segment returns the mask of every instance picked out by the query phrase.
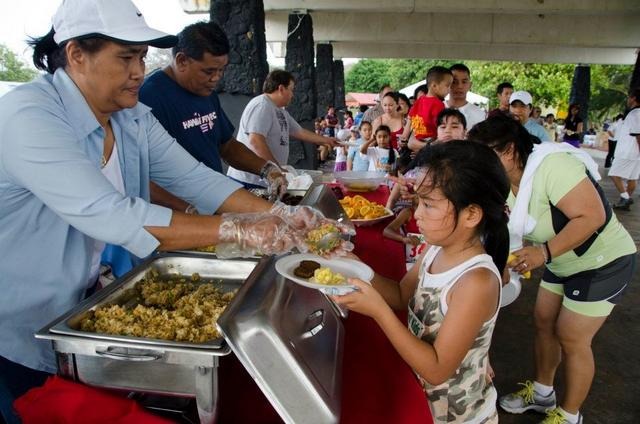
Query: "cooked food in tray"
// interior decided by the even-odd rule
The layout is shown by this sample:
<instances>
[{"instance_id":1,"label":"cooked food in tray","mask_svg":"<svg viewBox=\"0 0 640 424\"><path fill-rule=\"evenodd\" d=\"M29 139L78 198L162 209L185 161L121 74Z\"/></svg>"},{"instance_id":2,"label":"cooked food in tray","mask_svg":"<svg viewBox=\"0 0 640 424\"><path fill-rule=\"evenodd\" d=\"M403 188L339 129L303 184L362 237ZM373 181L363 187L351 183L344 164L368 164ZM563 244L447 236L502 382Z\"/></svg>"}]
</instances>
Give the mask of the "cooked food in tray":
<instances>
[{"instance_id":1,"label":"cooked food in tray","mask_svg":"<svg viewBox=\"0 0 640 424\"><path fill-rule=\"evenodd\" d=\"M93 311L81 321L80 328L84 331L105 333L109 334L201 343L220 337L216 327L216 321L234 296L235 292L224 293L214 282L201 282L198 274L194 274L190 277L178 276L169 280L161 280L157 272L151 271L122 297L122 302L102 306Z\"/></svg>"},{"instance_id":2,"label":"cooked food in tray","mask_svg":"<svg viewBox=\"0 0 640 424\"><path fill-rule=\"evenodd\" d=\"M215 253L216 249L216 247L215 245L211 245L209 246L201 247L193 249L193 250L201 252L214 253Z\"/></svg>"}]
</instances>

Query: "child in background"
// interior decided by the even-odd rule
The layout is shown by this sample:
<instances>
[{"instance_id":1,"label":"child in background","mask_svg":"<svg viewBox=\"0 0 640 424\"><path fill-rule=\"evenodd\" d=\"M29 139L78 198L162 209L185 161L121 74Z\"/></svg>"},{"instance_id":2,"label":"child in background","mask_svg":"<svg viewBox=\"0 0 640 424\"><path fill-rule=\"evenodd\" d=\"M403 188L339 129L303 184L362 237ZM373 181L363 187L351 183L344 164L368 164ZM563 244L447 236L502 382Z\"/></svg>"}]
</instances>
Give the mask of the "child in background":
<instances>
[{"instance_id":1,"label":"child in background","mask_svg":"<svg viewBox=\"0 0 640 424\"><path fill-rule=\"evenodd\" d=\"M335 154L334 172L341 172L347 170L347 146L337 146L334 148ZM351 132L347 130L338 130L338 139L342 142L346 142L350 138Z\"/></svg>"},{"instance_id":2,"label":"child in background","mask_svg":"<svg viewBox=\"0 0 640 424\"><path fill-rule=\"evenodd\" d=\"M346 295L332 297L337 303L374 319L398 352L418 376L426 393L435 423L497 423L496 391L491 381L486 378L489 346L498 313L501 285L501 271L505 267L508 254L509 235L504 207L510 188L509 180L497 155L488 147L469 141L453 141L432 146L419 152L416 161L419 168L416 188L418 204L415 214L419 229L430 246L399 284L376 275L371 284L358 279L348 279L359 289ZM404 325L393 310L408 310L408 326Z\"/></svg>"},{"instance_id":3,"label":"child in background","mask_svg":"<svg viewBox=\"0 0 640 424\"><path fill-rule=\"evenodd\" d=\"M369 161L367 156L360 153L360 148L364 141L370 139L372 135L372 126L370 122L364 120L359 127L356 125L352 126L351 131L351 137L349 141L356 143L358 145L350 146L348 150L347 163L347 170L352 171L367 171L369 168Z\"/></svg>"},{"instance_id":4,"label":"child in background","mask_svg":"<svg viewBox=\"0 0 640 424\"><path fill-rule=\"evenodd\" d=\"M360 149L360 153L366 155L369 160L369 171L383 171L388 173L392 172L393 166L399 153L390 146L390 136L391 132L388 126L384 125L380 125L376 130L373 138L364 142ZM376 145L375 147L371 147L375 140Z\"/></svg>"},{"instance_id":5,"label":"child in background","mask_svg":"<svg viewBox=\"0 0 640 424\"><path fill-rule=\"evenodd\" d=\"M436 118L440 112L445 108L444 99L448 94L453 80L453 76L450 70L441 66L434 66L428 70L426 78L428 89L427 94L416 100L409 112L409 120L405 126L402 139L408 139L410 148L414 151L418 151L428 142L436 138L437 131Z\"/></svg>"},{"instance_id":6,"label":"child in background","mask_svg":"<svg viewBox=\"0 0 640 424\"><path fill-rule=\"evenodd\" d=\"M454 140L462 140L466 138L466 119L463 113L456 109L450 108L445 108L437 115L437 133L436 142L448 142Z\"/></svg>"},{"instance_id":7,"label":"child in background","mask_svg":"<svg viewBox=\"0 0 640 424\"><path fill-rule=\"evenodd\" d=\"M466 118L459 110L451 108L445 108L438 114L437 121L437 138L436 143L443 142L447 142L453 140L461 140L466 138ZM387 200L387 208L395 211L397 207L397 203L402 203L403 201L397 202L401 197L401 184L394 184L394 185ZM407 169L405 172L409 170L409 166L407 163ZM407 177L411 177L408 173Z\"/></svg>"}]
</instances>

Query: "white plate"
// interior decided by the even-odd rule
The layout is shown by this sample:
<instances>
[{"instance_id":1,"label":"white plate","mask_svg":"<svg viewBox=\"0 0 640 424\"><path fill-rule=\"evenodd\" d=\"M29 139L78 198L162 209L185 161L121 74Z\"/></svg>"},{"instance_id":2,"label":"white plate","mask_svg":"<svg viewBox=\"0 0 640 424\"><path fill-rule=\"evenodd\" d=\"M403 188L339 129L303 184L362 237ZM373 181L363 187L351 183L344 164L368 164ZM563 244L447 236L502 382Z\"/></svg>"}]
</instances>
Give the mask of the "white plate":
<instances>
[{"instance_id":1,"label":"white plate","mask_svg":"<svg viewBox=\"0 0 640 424\"><path fill-rule=\"evenodd\" d=\"M373 270L365 264L356 260L345 258L338 258L328 259L312 254L296 254L283 257L278 260L275 265L276 271L284 277L301 285L307 287L317 289L328 295L342 295L351 292L355 290L355 286L349 284L339 285L326 285L312 282L308 279L301 278L294 275L294 269L298 267L301 261L306 260L311 260L317 262L323 267L329 267L333 272L337 272L348 278L358 278L367 282L370 282L374 275Z\"/></svg>"},{"instance_id":2,"label":"white plate","mask_svg":"<svg viewBox=\"0 0 640 424\"><path fill-rule=\"evenodd\" d=\"M517 274L512 272L510 281L502 287L501 296L500 307L504 307L512 303L516 300L519 295L521 291L521 285L520 276Z\"/></svg>"},{"instance_id":3,"label":"white plate","mask_svg":"<svg viewBox=\"0 0 640 424\"><path fill-rule=\"evenodd\" d=\"M358 147L362 144L360 144L356 142L344 141L339 142L340 147L341 146L348 147Z\"/></svg>"},{"instance_id":4,"label":"white plate","mask_svg":"<svg viewBox=\"0 0 640 424\"><path fill-rule=\"evenodd\" d=\"M390 209L386 208L385 207L386 214L382 216L372 219L350 219L353 224L357 226L368 226L376 224L394 216L394 214Z\"/></svg>"}]
</instances>

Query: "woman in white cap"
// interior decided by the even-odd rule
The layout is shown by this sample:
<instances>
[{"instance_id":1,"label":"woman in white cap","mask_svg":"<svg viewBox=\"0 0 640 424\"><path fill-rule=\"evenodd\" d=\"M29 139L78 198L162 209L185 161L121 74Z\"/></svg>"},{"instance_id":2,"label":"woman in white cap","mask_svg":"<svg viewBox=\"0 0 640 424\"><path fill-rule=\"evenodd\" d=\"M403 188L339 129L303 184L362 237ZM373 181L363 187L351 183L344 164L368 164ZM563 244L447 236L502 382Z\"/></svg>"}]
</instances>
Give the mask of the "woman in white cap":
<instances>
[{"instance_id":1,"label":"woman in white cap","mask_svg":"<svg viewBox=\"0 0 640 424\"><path fill-rule=\"evenodd\" d=\"M138 91L144 78L144 61L148 45L164 48L172 46L177 38L148 27L142 15L130 0L64 0L53 18L53 29L44 37L32 40L35 65L49 73L5 95L0 101L0 250L4 256L0 264L0 381L0 410L6 422L19 422L11 409L12 400L43 381L57 369L49 342L35 340L32 334L84 298L97 280L100 254L105 243L120 245L141 258L157 250L178 249L212 245L225 246L239 255L260 251L267 254L285 252L294 247L304 249L303 239L308 231L326 220L311 208L294 208L271 204L241 189L240 185L197 162L172 139L144 105L138 103ZM148 203L150 179L195 206L201 215L189 215Z\"/></svg>"}]
</instances>

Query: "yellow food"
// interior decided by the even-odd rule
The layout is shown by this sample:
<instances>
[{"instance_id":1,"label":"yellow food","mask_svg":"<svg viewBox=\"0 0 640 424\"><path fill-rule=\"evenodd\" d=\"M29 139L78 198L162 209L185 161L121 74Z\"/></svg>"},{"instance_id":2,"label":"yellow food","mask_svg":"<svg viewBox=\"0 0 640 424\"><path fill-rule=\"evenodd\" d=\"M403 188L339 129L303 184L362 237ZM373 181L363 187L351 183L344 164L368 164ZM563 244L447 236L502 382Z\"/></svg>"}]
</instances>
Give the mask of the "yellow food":
<instances>
[{"instance_id":1,"label":"yellow food","mask_svg":"<svg viewBox=\"0 0 640 424\"><path fill-rule=\"evenodd\" d=\"M215 253L216 249L215 245L211 245L209 246L201 247L194 249L197 251L204 252Z\"/></svg>"},{"instance_id":2,"label":"yellow food","mask_svg":"<svg viewBox=\"0 0 640 424\"><path fill-rule=\"evenodd\" d=\"M216 321L234 296L235 292L224 293L213 283L198 283L201 277L195 273L191 277L179 276L173 281L159 280L157 273L150 272L130 290L137 302L134 308L126 305L113 304L98 308L81 321L80 328L84 331L139 337L201 343L220 337L216 325Z\"/></svg>"},{"instance_id":3,"label":"yellow food","mask_svg":"<svg viewBox=\"0 0 640 424\"><path fill-rule=\"evenodd\" d=\"M508 258L507 260L507 264L510 264L514 259L515 261L516 257L515 255L511 253ZM531 273L532 272L528 271L520 275L526 279L532 278L531 277Z\"/></svg>"},{"instance_id":4,"label":"yellow food","mask_svg":"<svg viewBox=\"0 0 640 424\"><path fill-rule=\"evenodd\" d=\"M366 220L375 219L387 215L388 213L384 206L375 202L371 202L359 195L354 196L346 196L339 201L345 212L350 219L368 219Z\"/></svg>"},{"instance_id":5,"label":"yellow food","mask_svg":"<svg viewBox=\"0 0 640 424\"><path fill-rule=\"evenodd\" d=\"M307 234L305 241L308 246L313 253L321 254L329 252L339 246L341 238L337 237L321 249L318 243L326 234L335 233L339 233L338 229L335 225L331 224L324 224L316 229L309 231Z\"/></svg>"},{"instance_id":6,"label":"yellow food","mask_svg":"<svg viewBox=\"0 0 640 424\"><path fill-rule=\"evenodd\" d=\"M313 280L317 283L327 285L338 285L346 283L346 279L342 274L338 273L334 273L330 268L326 267L322 267L315 270Z\"/></svg>"}]
</instances>

